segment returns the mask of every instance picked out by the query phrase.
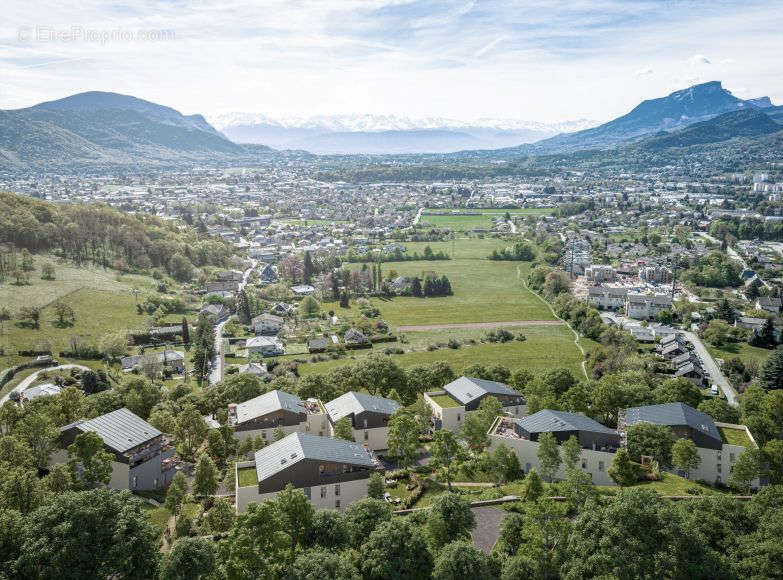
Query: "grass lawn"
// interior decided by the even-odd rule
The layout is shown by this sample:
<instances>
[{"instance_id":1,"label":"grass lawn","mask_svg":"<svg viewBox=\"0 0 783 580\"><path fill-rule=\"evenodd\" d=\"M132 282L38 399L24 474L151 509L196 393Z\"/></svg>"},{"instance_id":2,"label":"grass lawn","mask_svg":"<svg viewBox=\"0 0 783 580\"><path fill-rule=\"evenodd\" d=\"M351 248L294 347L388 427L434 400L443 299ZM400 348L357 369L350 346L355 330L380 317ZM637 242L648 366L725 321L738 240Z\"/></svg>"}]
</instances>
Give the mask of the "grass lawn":
<instances>
[{"instance_id":1,"label":"grass lawn","mask_svg":"<svg viewBox=\"0 0 783 580\"><path fill-rule=\"evenodd\" d=\"M662 472L660 481L651 481L637 482L633 487L643 487L652 489L662 495L669 496L680 496L691 495L686 490L690 488L697 488L701 490L702 494L709 495L722 493L720 490L701 483L689 480L672 473ZM612 494L617 493L620 488L616 486L595 486L603 493L608 493Z\"/></svg>"},{"instance_id":2,"label":"grass lawn","mask_svg":"<svg viewBox=\"0 0 783 580\"><path fill-rule=\"evenodd\" d=\"M54 353L69 349L69 341L71 337L77 337L83 342L94 345L106 333L141 327L147 318L136 314L134 295L105 290L81 288L60 299L65 303L72 307L75 313L75 323L71 326L60 326L57 322L53 306L49 305L42 309L39 328L35 329L20 326L13 321L7 321L4 326L4 333L0 338L0 344L5 347L6 356L0 357L0 369L14 364L11 355L16 355L18 350L34 349L43 341L49 342Z\"/></svg>"},{"instance_id":3,"label":"grass lawn","mask_svg":"<svg viewBox=\"0 0 783 580\"><path fill-rule=\"evenodd\" d=\"M741 446L748 448L754 448L755 446L744 429L738 429L718 426L718 428L725 444Z\"/></svg>"},{"instance_id":4,"label":"grass lawn","mask_svg":"<svg viewBox=\"0 0 783 580\"><path fill-rule=\"evenodd\" d=\"M428 209L423 212L420 221L422 225L427 224L440 228L449 228L456 231L469 231L477 227L491 229L493 224L492 218L502 217L508 212L511 216L540 215L546 215L551 214L553 210L549 208L529 208L521 209L482 209L478 210L470 209L449 210L445 209ZM446 215L434 215L436 214L448 214Z\"/></svg>"},{"instance_id":5,"label":"grass lawn","mask_svg":"<svg viewBox=\"0 0 783 580\"><path fill-rule=\"evenodd\" d=\"M171 516L169 510L164 507L156 507L145 502L143 505L145 510L149 516L152 524L157 530L158 528L159 535L162 535Z\"/></svg>"},{"instance_id":6,"label":"grass lawn","mask_svg":"<svg viewBox=\"0 0 783 580\"><path fill-rule=\"evenodd\" d=\"M257 473L255 467L245 467L237 470L238 483L239 487L245 487L256 486L258 482L257 477Z\"/></svg>"},{"instance_id":7,"label":"grass lawn","mask_svg":"<svg viewBox=\"0 0 783 580\"><path fill-rule=\"evenodd\" d=\"M422 272L429 271L448 276L454 295L446 297L417 298L413 297L395 297L388 299L372 299L373 305L379 308L382 317L393 326L459 323L537 320L552 320L553 316L547 307L523 286L519 276L527 276L530 263L458 258L446 261L415 261L384 264L384 271L395 270L399 275L422 276Z\"/></svg>"},{"instance_id":8,"label":"grass lawn","mask_svg":"<svg viewBox=\"0 0 783 580\"><path fill-rule=\"evenodd\" d=\"M441 395L436 395L431 397L434 403L438 404L441 408L445 408L454 407L460 406L461 405L448 394L443 394Z\"/></svg>"},{"instance_id":9,"label":"grass lawn","mask_svg":"<svg viewBox=\"0 0 783 580\"><path fill-rule=\"evenodd\" d=\"M393 361L404 368L441 361L449 363L458 374L462 368L475 363L487 365L503 365L513 371L522 367L535 373L557 367L565 367L572 371L575 376L581 376L581 366L582 356L574 344L572 334L564 324L554 326L523 328L528 340L521 342L516 340L505 343L481 343L474 345L465 345L458 349L444 348L432 351L418 351L390 355ZM378 345L374 348L363 351L355 351L353 355L340 359L314 363L306 363L299 366L300 375L323 373L337 367L360 362L362 358L374 353L382 353L384 345ZM406 333L407 338L416 333ZM534 330L537 336L532 336Z\"/></svg>"},{"instance_id":10,"label":"grass lawn","mask_svg":"<svg viewBox=\"0 0 783 580\"><path fill-rule=\"evenodd\" d=\"M743 361L754 360L760 364L764 363L772 351L768 349L752 346L744 342L739 343L728 343L719 348L705 343L709 351L714 358L720 358L725 361L731 358L738 357Z\"/></svg>"}]
</instances>

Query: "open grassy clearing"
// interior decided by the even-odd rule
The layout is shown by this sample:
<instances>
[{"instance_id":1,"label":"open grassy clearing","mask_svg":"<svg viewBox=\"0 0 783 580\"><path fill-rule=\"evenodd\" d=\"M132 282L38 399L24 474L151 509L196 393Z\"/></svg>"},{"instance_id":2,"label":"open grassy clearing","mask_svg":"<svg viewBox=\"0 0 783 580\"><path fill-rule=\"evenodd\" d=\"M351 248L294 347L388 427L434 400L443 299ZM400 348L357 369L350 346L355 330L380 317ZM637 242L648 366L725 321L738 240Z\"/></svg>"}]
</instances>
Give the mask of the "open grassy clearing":
<instances>
[{"instance_id":1,"label":"open grassy clearing","mask_svg":"<svg viewBox=\"0 0 783 580\"><path fill-rule=\"evenodd\" d=\"M416 365L443 361L451 365L456 372L471 364L502 365L514 370L522 368L536 372L540 372L556 367L565 367L580 377L582 356L573 342L573 336L566 326L555 326L525 329L527 340L522 342L516 340L505 343L482 343L474 345L465 345L458 349L444 348L432 351L418 351L390 355L393 361L404 368ZM376 348L355 353L345 358L314 363L300 364L299 371L301 375L323 373L337 367L356 363L373 352L383 352L383 345L378 345ZM416 340L413 333L405 333L410 340Z\"/></svg>"},{"instance_id":2,"label":"open grassy clearing","mask_svg":"<svg viewBox=\"0 0 783 580\"><path fill-rule=\"evenodd\" d=\"M719 430L724 443L731 445L744 446L742 447L751 448L755 447L744 429L738 429L723 427L718 427Z\"/></svg>"},{"instance_id":3,"label":"open grassy clearing","mask_svg":"<svg viewBox=\"0 0 783 580\"><path fill-rule=\"evenodd\" d=\"M711 355L715 358L719 358L725 361L732 358L739 357L744 363L752 359L762 365L770 355L772 351L768 349L752 346L744 342L740 343L728 343L720 347L716 347L705 343Z\"/></svg>"},{"instance_id":4,"label":"open grassy clearing","mask_svg":"<svg viewBox=\"0 0 783 580\"><path fill-rule=\"evenodd\" d=\"M61 297L83 288L119 293L130 292L134 286L142 290L153 290L156 284L151 277L135 275L123 275L113 270L89 266L76 266L72 264L57 261L54 257L34 256L36 271L30 272L29 284L17 286L11 278L0 284L0 305L7 307L13 312L24 306L44 306ZM41 280L40 265L50 261L55 267L55 280Z\"/></svg>"},{"instance_id":5,"label":"open grassy clearing","mask_svg":"<svg viewBox=\"0 0 783 580\"><path fill-rule=\"evenodd\" d=\"M416 298L412 297L395 297L388 299L373 299L374 305L380 309L382 317L392 325L406 325L533 320L552 320L553 316L547 307L525 288L517 275L517 266L520 266L521 275L526 277L530 264L523 263L460 258L446 261L416 261L395 263L386 270L393 269L400 275L419 276L426 271L434 271L449 278L454 295L446 297Z\"/></svg>"},{"instance_id":6,"label":"open grassy clearing","mask_svg":"<svg viewBox=\"0 0 783 580\"><path fill-rule=\"evenodd\" d=\"M553 210L548 208L530 208L518 209L461 209L457 210L441 209L428 209L423 212L420 220L420 224L428 224L435 227L452 229L456 231L468 231L478 227L489 229L493 226L493 218L502 217L508 212L511 216L542 215L551 214ZM437 214L449 214L447 215L435 215ZM460 213L451 213L455 211Z\"/></svg>"},{"instance_id":7,"label":"open grassy clearing","mask_svg":"<svg viewBox=\"0 0 783 580\"><path fill-rule=\"evenodd\" d=\"M95 345L101 337L107 333L142 327L146 321L146 315L137 315L135 305L137 300L130 293L82 288L61 299L75 311L75 323L71 326L59 326L52 304L43 308L40 317L40 328L36 329L18 325L14 320L4 322L4 331L0 338L0 344L5 348L6 356L0 356L0 369L18 363L17 350L35 349L41 342L46 341L50 343L55 354L62 350L70 350L69 341L71 337L77 337L83 342ZM100 365L100 361L91 361Z\"/></svg>"},{"instance_id":8,"label":"open grassy clearing","mask_svg":"<svg viewBox=\"0 0 783 580\"><path fill-rule=\"evenodd\" d=\"M239 487L249 487L257 485L257 473L255 467L245 467L237 470L238 483Z\"/></svg>"},{"instance_id":9,"label":"open grassy clearing","mask_svg":"<svg viewBox=\"0 0 783 580\"><path fill-rule=\"evenodd\" d=\"M171 512L163 506L157 507L145 502L144 504L144 508L148 515L152 524L158 531L160 536L162 535L166 527L171 516Z\"/></svg>"}]
</instances>

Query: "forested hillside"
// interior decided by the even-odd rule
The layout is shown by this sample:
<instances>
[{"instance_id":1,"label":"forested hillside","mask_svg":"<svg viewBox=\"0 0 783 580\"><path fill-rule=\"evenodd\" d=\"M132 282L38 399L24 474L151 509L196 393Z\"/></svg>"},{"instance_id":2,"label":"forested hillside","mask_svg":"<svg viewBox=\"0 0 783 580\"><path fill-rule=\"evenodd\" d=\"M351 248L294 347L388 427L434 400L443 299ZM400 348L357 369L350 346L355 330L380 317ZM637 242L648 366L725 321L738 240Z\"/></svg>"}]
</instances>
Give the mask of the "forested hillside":
<instances>
[{"instance_id":1,"label":"forested hillside","mask_svg":"<svg viewBox=\"0 0 783 580\"><path fill-rule=\"evenodd\" d=\"M123 271L141 271L160 267L178 280L185 281L192 277L195 267L227 265L234 250L228 243L197 234L196 230L183 230L154 216L124 213L105 205L95 204L67 204L57 205L25 196L0 192L0 244L9 244L18 249L26 249L32 252L51 252L78 263L90 263ZM10 272L3 272L3 264L0 260L0 276Z\"/></svg>"}]
</instances>

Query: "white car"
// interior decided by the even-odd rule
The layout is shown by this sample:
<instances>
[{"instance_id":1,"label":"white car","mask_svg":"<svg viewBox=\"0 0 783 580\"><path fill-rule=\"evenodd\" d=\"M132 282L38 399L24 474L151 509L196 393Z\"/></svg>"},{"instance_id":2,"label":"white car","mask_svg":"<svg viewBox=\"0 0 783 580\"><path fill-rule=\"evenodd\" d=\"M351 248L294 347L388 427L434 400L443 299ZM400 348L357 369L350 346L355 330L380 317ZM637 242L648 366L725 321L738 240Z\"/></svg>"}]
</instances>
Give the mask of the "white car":
<instances>
[{"instance_id":1,"label":"white car","mask_svg":"<svg viewBox=\"0 0 783 580\"><path fill-rule=\"evenodd\" d=\"M717 396L719 393L719 389L717 385L715 384L714 383L711 387L711 393L713 396Z\"/></svg>"}]
</instances>

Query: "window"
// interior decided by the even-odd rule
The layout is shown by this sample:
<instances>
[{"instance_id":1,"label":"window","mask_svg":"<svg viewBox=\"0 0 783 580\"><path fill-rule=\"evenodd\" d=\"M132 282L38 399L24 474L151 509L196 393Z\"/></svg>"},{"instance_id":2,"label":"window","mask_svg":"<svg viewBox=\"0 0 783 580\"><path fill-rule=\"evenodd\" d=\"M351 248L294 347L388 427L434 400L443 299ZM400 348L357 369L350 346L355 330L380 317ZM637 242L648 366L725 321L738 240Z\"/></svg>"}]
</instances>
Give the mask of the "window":
<instances>
[{"instance_id":1,"label":"window","mask_svg":"<svg viewBox=\"0 0 783 580\"><path fill-rule=\"evenodd\" d=\"M307 425L306 423L305 429L306 427L306 432L309 432L310 431L310 427L309 422Z\"/></svg>"},{"instance_id":2,"label":"window","mask_svg":"<svg viewBox=\"0 0 783 580\"><path fill-rule=\"evenodd\" d=\"M320 497L323 498L321 499L326 498L327 492L327 488L326 486L322 486L320 489Z\"/></svg>"},{"instance_id":3,"label":"window","mask_svg":"<svg viewBox=\"0 0 783 580\"><path fill-rule=\"evenodd\" d=\"M341 505L341 503L339 499L338 499L336 500L335 501L335 509L340 509Z\"/></svg>"},{"instance_id":4,"label":"window","mask_svg":"<svg viewBox=\"0 0 783 580\"><path fill-rule=\"evenodd\" d=\"M598 466L599 472L603 472L604 470L604 463L603 461L599 461Z\"/></svg>"},{"instance_id":5,"label":"window","mask_svg":"<svg viewBox=\"0 0 783 580\"><path fill-rule=\"evenodd\" d=\"M730 462L734 463L735 461L735 455L734 453L730 453Z\"/></svg>"},{"instance_id":6,"label":"window","mask_svg":"<svg viewBox=\"0 0 783 580\"><path fill-rule=\"evenodd\" d=\"M368 441L369 437L369 431L365 430L364 433L364 440L367 441Z\"/></svg>"},{"instance_id":7,"label":"window","mask_svg":"<svg viewBox=\"0 0 783 580\"><path fill-rule=\"evenodd\" d=\"M137 476L133 476L132 481L132 488L137 488L138 482L138 478Z\"/></svg>"},{"instance_id":8,"label":"window","mask_svg":"<svg viewBox=\"0 0 783 580\"><path fill-rule=\"evenodd\" d=\"M153 481L153 486L156 490L158 488L158 484L159 482L157 478L156 477Z\"/></svg>"},{"instance_id":9,"label":"window","mask_svg":"<svg viewBox=\"0 0 783 580\"><path fill-rule=\"evenodd\" d=\"M587 461L584 457L583 459L582 457L581 464L582 469L587 469Z\"/></svg>"},{"instance_id":10,"label":"window","mask_svg":"<svg viewBox=\"0 0 783 580\"><path fill-rule=\"evenodd\" d=\"M531 468L532 467L530 463L526 463L525 466L525 472L530 472Z\"/></svg>"},{"instance_id":11,"label":"window","mask_svg":"<svg viewBox=\"0 0 783 580\"><path fill-rule=\"evenodd\" d=\"M267 439L267 434L264 430L262 433L262 437L263 439Z\"/></svg>"},{"instance_id":12,"label":"window","mask_svg":"<svg viewBox=\"0 0 783 580\"><path fill-rule=\"evenodd\" d=\"M319 465L319 474L323 474L325 469L324 465Z\"/></svg>"},{"instance_id":13,"label":"window","mask_svg":"<svg viewBox=\"0 0 783 580\"><path fill-rule=\"evenodd\" d=\"M457 420L458 422L461 421L461 414L458 413L457 416Z\"/></svg>"},{"instance_id":14,"label":"window","mask_svg":"<svg viewBox=\"0 0 783 580\"><path fill-rule=\"evenodd\" d=\"M368 424L367 418L363 420L363 425L365 429L367 428Z\"/></svg>"},{"instance_id":15,"label":"window","mask_svg":"<svg viewBox=\"0 0 783 580\"><path fill-rule=\"evenodd\" d=\"M335 497L340 496L340 484L335 484Z\"/></svg>"},{"instance_id":16,"label":"window","mask_svg":"<svg viewBox=\"0 0 783 580\"><path fill-rule=\"evenodd\" d=\"M722 473L722 466L719 462L717 465L717 471L718 473Z\"/></svg>"}]
</instances>

